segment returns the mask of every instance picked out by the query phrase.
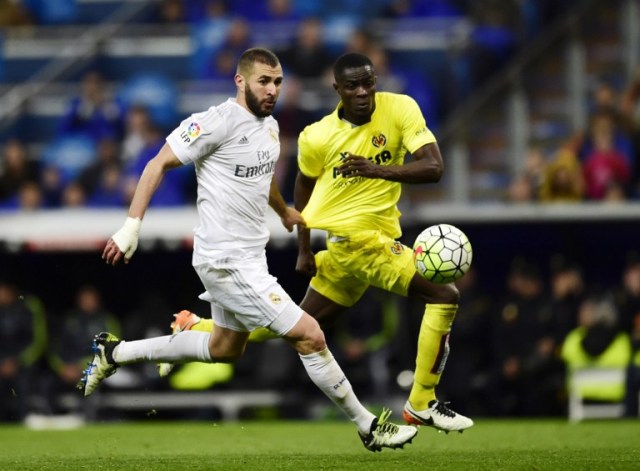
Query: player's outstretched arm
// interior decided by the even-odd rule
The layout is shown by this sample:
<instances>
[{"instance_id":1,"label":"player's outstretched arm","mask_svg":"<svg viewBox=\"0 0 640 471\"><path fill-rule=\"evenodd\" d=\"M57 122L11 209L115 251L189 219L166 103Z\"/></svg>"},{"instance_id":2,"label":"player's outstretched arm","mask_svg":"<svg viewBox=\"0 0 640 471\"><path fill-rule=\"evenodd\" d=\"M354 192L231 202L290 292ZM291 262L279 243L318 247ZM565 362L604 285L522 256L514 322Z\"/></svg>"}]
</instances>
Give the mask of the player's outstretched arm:
<instances>
[{"instance_id":1,"label":"player's outstretched arm","mask_svg":"<svg viewBox=\"0 0 640 471\"><path fill-rule=\"evenodd\" d=\"M108 241L102 254L102 258L107 264L116 265L123 259L125 263L129 262L137 247L141 223L152 196L160 184L166 170L182 165L167 143L165 144L156 156L147 163L138 182L129 210L128 216L123 226Z\"/></svg>"}]
</instances>

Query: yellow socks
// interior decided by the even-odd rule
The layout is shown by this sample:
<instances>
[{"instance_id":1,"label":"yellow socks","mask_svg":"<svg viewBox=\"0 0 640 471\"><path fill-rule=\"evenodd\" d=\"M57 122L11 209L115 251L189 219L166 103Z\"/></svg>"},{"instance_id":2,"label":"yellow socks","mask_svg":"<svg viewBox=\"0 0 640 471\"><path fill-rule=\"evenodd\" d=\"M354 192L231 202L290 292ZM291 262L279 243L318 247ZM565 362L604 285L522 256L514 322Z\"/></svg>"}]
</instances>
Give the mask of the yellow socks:
<instances>
[{"instance_id":1,"label":"yellow socks","mask_svg":"<svg viewBox=\"0 0 640 471\"><path fill-rule=\"evenodd\" d=\"M410 404L416 410L423 410L427 408L430 401L436 399L435 387L439 382L449 351L448 339L452 324L458 309L458 305L446 304L427 304L425 309L419 334L414 382L409 397Z\"/></svg>"},{"instance_id":2,"label":"yellow socks","mask_svg":"<svg viewBox=\"0 0 640 471\"><path fill-rule=\"evenodd\" d=\"M193 325L190 330L195 331L212 332L214 327L213 319L209 319L201 318L201 320Z\"/></svg>"},{"instance_id":3,"label":"yellow socks","mask_svg":"<svg viewBox=\"0 0 640 471\"><path fill-rule=\"evenodd\" d=\"M248 340L254 342L260 342L271 339L278 338L280 337L278 335L265 328L259 328L251 333ZM206 319L202 318L199 322L192 326L190 330L195 331L200 331L209 332L213 331L214 327L214 323L212 319Z\"/></svg>"}]
</instances>

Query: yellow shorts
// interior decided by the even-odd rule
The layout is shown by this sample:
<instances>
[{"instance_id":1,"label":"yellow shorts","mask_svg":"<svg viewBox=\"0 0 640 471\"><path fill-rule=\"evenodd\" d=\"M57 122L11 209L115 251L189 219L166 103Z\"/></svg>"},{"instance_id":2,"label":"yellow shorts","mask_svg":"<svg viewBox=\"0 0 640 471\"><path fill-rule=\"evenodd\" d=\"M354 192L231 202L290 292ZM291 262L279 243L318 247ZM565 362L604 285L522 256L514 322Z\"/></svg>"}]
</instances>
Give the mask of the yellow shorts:
<instances>
[{"instance_id":1,"label":"yellow shorts","mask_svg":"<svg viewBox=\"0 0 640 471\"><path fill-rule=\"evenodd\" d=\"M399 242L377 231L363 231L347 236L328 235L327 249L317 253L315 259L318 273L311 279L311 288L342 306L350 307L358 301L370 285L398 294L406 296L411 280L416 272L413 260L413 251Z\"/></svg>"}]
</instances>

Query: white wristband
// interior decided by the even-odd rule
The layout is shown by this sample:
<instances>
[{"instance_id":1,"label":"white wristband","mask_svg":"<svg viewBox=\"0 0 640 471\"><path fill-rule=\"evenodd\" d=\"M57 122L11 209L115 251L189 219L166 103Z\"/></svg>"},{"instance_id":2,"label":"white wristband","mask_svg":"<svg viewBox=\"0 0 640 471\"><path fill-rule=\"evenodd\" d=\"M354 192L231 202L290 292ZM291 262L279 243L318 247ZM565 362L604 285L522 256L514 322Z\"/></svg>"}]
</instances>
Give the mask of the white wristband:
<instances>
[{"instance_id":1,"label":"white wristband","mask_svg":"<svg viewBox=\"0 0 640 471\"><path fill-rule=\"evenodd\" d=\"M120 251L124 253L126 259L130 259L136 250L138 243L138 238L141 225L141 219L128 217L123 225L112 237L113 240L120 250Z\"/></svg>"}]
</instances>

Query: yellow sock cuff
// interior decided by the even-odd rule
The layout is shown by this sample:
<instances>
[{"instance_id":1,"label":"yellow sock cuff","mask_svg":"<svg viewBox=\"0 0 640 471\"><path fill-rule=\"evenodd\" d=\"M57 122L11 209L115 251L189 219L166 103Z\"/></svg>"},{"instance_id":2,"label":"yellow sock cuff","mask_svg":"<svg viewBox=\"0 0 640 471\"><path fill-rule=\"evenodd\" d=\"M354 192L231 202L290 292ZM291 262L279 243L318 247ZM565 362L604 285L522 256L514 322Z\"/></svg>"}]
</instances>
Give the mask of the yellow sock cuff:
<instances>
[{"instance_id":1,"label":"yellow sock cuff","mask_svg":"<svg viewBox=\"0 0 640 471\"><path fill-rule=\"evenodd\" d=\"M190 330L194 331L211 332L212 332L214 327L214 323L212 319L202 319L197 323L192 326Z\"/></svg>"}]
</instances>

